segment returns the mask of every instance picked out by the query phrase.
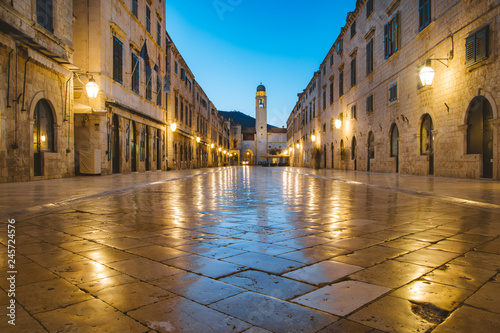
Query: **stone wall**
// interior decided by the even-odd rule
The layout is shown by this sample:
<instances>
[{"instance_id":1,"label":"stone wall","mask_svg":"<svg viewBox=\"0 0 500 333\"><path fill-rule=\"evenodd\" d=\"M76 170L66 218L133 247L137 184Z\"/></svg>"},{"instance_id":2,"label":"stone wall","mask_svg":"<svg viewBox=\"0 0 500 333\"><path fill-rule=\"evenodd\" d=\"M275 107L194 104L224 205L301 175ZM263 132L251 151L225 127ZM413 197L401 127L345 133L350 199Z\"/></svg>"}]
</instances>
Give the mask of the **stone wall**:
<instances>
[{"instance_id":1,"label":"stone wall","mask_svg":"<svg viewBox=\"0 0 500 333\"><path fill-rule=\"evenodd\" d=\"M293 132L294 136L288 143L289 147L296 144L298 138L310 136L313 131L322 133L316 143L307 140L303 149L307 151L315 146L328 147L326 155L322 152L322 165L331 168L331 143L334 147L334 162L340 161L340 139L344 144L347 156L341 163L336 163L333 168L368 170L368 136L371 130L374 136L375 158L370 160L370 171L383 172L396 172L396 157L391 157L390 148L391 129L394 124L399 129L399 173L426 175L430 173L430 156L421 154L421 126L424 115L428 114L432 118L434 146L434 174L440 176L482 178L482 157L467 154L467 116L470 103L476 96L483 96L491 105L493 112L494 140L493 145L493 179L500 179L500 157L498 129L499 119L497 108L500 99L499 80L498 42L500 1L487 0L477 1L431 1L431 23L419 31L418 1L374 1L374 12L367 17L365 1L360 1L352 15L348 16L346 25L324 60L320 67L318 82L320 87L327 86L326 111L320 113L313 126L301 126ZM488 27L488 59L468 68L465 63L465 39L485 27ZM384 25L395 17L399 15L399 49L386 59L384 53ZM419 87L419 69L431 58L430 64L435 71L434 83L429 87ZM366 64L367 42L373 38L373 71L367 75ZM351 88L351 60L356 58L356 84ZM389 101L389 88L397 82L398 98L394 101ZM339 76L343 69L344 95L339 98ZM332 80L334 84L334 104L329 104L329 84ZM366 99L373 94L373 112L366 112ZM350 158L353 138L357 141L356 160ZM304 109L295 107L290 119L300 117ZM331 124L341 117L342 127L338 130ZM356 32L351 39L351 27L355 20ZM337 53L337 45L343 42L343 52ZM352 114L352 106L356 106L356 119ZM333 55L333 65L329 60Z\"/></svg>"}]
</instances>

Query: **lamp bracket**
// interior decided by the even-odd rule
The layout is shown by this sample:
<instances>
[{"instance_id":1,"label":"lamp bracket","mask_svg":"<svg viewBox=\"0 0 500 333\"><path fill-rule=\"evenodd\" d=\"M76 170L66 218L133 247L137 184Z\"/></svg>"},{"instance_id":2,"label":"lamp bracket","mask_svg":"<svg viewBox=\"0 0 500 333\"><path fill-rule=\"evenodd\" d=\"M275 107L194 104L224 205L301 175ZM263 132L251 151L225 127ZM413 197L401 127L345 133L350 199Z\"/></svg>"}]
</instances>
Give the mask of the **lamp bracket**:
<instances>
[{"instance_id":1,"label":"lamp bracket","mask_svg":"<svg viewBox=\"0 0 500 333\"><path fill-rule=\"evenodd\" d=\"M429 61L434 60L438 61L447 67L449 67L449 64L450 58L430 58L426 60L428 61L426 62L431 62ZM445 60L446 62L446 63L444 62Z\"/></svg>"}]
</instances>

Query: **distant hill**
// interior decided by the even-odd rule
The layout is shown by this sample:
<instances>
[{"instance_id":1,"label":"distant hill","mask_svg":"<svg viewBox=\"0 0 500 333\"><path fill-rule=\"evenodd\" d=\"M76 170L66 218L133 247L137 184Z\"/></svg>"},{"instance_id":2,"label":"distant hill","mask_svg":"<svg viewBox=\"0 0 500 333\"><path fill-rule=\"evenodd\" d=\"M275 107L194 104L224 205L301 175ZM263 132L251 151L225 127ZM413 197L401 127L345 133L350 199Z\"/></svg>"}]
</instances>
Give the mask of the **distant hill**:
<instances>
[{"instance_id":1,"label":"distant hill","mask_svg":"<svg viewBox=\"0 0 500 333\"><path fill-rule=\"evenodd\" d=\"M239 111L218 111L219 115L227 119L231 119L234 123L240 124L243 127L255 127L256 119ZM268 125L268 128L277 128L276 126Z\"/></svg>"}]
</instances>

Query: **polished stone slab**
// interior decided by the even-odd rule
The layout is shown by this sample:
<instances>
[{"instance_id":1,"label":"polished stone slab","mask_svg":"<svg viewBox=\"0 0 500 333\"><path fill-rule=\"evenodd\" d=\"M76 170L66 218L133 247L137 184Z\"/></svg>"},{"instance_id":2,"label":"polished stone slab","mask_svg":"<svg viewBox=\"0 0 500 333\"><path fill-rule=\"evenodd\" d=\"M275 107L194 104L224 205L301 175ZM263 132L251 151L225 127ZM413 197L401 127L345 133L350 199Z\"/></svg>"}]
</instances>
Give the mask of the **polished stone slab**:
<instances>
[{"instance_id":1,"label":"polished stone slab","mask_svg":"<svg viewBox=\"0 0 500 333\"><path fill-rule=\"evenodd\" d=\"M391 290L388 288L357 281L344 281L327 286L301 296L292 300L294 302L329 313L340 316L345 316L386 293Z\"/></svg>"},{"instance_id":2,"label":"polished stone slab","mask_svg":"<svg viewBox=\"0 0 500 333\"><path fill-rule=\"evenodd\" d=\"M363 268L358 266L332 261L324 261L319 263L296 270L283 275L285 277L287 277L312 284L332 283L353 273L362 270Z\"/></svg>"},{"instance_id":3,"label":"polished stone slab","mask_svg":"<svg viewBox=\"0 0 500 333\"><path fill-rule=\"evenodd\" d=\"M252 291L284 300L288 300L299 295L312 291L317 288L310 285L282 277L267 273L253 270L248 270L243 272L237 273L219 280Z\"/></svg>"},{"instance_id":4,"label":"polished stone slab","mask_svg":"<svg viewBox=\"0 0 500 333\"><path fill-rule=\"evenodd\" d=\"M299 332L314 332L337 320L337 317L313 310L291 303L283 301L263 295L248 292L237 295L211 305L210 307L222 312L273 332L288 332L292 331Z\"/></svg>"}]
</instances>

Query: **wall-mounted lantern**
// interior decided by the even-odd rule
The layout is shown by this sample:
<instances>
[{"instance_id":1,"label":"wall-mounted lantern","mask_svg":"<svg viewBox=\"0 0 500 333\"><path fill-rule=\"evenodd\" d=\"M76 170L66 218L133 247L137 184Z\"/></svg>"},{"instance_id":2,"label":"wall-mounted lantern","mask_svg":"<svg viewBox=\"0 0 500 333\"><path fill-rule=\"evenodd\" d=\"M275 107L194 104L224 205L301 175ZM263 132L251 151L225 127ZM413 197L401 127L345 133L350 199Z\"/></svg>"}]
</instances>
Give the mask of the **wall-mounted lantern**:
<instances>
[{"instance_id":1,"label":"wall-mounted lantern","mask_svg":"<svg viewBox=\"0 0 500 333\"><path fill-rule=\"evenodd\" d=\"M88 82L85 87L86 87L87 94L89 98L96 98L98 94L99 90L99 87L95 81L92 76L91 76Z\"/></svg>"}]
</instances>

